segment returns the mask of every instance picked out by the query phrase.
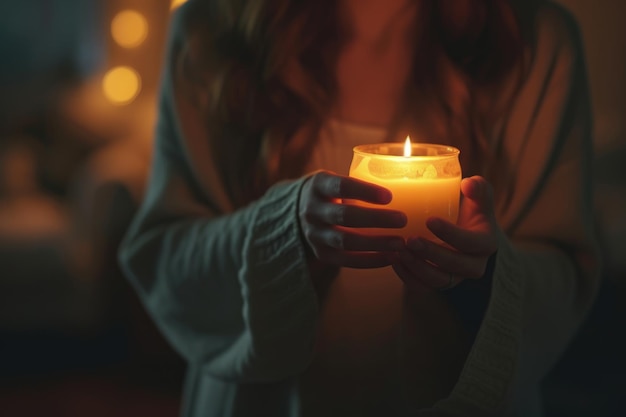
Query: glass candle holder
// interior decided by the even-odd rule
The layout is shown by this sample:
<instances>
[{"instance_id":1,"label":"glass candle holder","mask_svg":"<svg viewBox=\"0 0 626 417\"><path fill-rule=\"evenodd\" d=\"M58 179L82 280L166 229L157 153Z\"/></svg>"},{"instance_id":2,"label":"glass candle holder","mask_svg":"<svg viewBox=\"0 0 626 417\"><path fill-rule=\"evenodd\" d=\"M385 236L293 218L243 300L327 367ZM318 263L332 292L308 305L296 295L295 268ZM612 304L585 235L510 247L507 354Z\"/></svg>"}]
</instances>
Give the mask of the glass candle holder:
<instances>
[{"instance_id":1,"label":"glass candle holder","mask_svg":"<svg viewBox=\"0 0 626 417\"><path fill-rule=\"evenodd\" d=\"M461 169L458 149L450 146L424 143L410 144L410 155L406 157L408 144L396 143L382 143L358 146L353 149L353 157L349 172L350 176L368 182L377 184L390 190L393 196L391 201L387 206L374 205L360 201L352 203L364 206L381 207L402 211L407 215L408 223L399 233L405 237L417 236L439 241L427 228L425 222L430 216L437 216L456 224L458 215L460 195ZM393 229L364 229L367 233L386 234L394 234L398 232Z\"/></svg>"}]
</instances>

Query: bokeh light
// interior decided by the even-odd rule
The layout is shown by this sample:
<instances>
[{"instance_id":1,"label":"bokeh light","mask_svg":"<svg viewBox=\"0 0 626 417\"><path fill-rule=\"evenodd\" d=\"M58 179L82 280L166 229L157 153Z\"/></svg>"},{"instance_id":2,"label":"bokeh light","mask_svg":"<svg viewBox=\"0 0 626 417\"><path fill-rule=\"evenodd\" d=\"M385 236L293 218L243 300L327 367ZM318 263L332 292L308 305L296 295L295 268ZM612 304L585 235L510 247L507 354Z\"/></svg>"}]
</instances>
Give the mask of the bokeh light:
<instances>
[{"instance_id":1,"label":"bokeh light","mask_svg":"<svg viewBox=\"0 0 626 417\"><path fill-rule=\"evenodd\" d=\"M102 84L104 94L108 100L117 105L123 105L128 104L136 98L141 89L141 79L138 73L132 68L125 66L121 66L110 69L104 76Z\"/></svg>"},{"instance_id":2,"label":"bokeh light","mask_svg":"<svg viewBox=\"0 0 626 417\"><path fill-rule=\"evenodd\" d=\"M186 2L188 0L172 0L170 9L173 10L175 9Z\"/></svg>"},{"instance_id":3,"label":"bokeh light","mask_svg":"<svg viewBox=\"0 0 626 417\"><path fill-rule=\"evenodd\" d=\"M141 45L148 35L148 24L146 18L139 12L131 10L125 10L118 13L113 19L111 25L111 33L114 40L121 46L131 48Z\"/></svg>"}]
</instances>

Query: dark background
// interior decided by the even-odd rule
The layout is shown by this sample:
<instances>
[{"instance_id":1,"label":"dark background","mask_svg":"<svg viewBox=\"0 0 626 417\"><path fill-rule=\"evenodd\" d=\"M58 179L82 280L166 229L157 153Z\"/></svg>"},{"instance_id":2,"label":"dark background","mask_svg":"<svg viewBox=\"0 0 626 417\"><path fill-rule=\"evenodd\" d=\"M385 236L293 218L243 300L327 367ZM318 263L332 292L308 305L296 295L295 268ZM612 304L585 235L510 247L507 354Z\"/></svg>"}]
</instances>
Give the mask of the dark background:
<instances>
[{"instance_id":1,"label":"dark background","mask_svg":"<svg viewBox=\"0 0 626 417\"><path fill-rule=\"evenodd\" d=\"M116 265L116 248L141 198L150 161L155 100L165 36L172 5L169 0L26 0L0 2L0 416L174 416L178 415L184 364L158 334ZM602 234L605 269L599 298L585 325L544 385L545 400L549 416L620 416L619 399L626 390L626 238L626 21L626 2L615 0L561 0L578 18L583 32L594 105L596 179L596 220ZM107 72L119 66L132 67L141 79L141 90L124 104L114 104L102 89ZM149 27L146 38L137 46L123 47L111 36L111 22L119 12L129 9L140 12Z\"/></svg>"}]
</instances>

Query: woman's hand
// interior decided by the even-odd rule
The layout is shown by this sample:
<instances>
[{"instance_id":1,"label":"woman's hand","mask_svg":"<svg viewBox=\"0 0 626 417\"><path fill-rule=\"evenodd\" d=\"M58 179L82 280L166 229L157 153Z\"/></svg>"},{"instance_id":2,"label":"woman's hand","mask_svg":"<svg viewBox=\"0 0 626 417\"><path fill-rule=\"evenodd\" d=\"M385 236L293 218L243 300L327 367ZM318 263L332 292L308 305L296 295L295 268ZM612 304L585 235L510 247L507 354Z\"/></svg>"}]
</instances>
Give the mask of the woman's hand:
<instances>
[{"instance_id":1,"label":"woman's hand","mask_svg":"<svg viewBox=\"0 0 626 417\"><path fill-rule=\"evenodd\" d=\"M375 204L385 205L391 201L392 196L390 191L382 187L349 177L342 176L326 171L321 171L309 177L302 189L299 202L299 217L302 235L314 256L322 262L338 266L358 268L372 268L390 265L390 253L405 250L405 240L400 236L394 236L391 230L388 236L378 236L359 233L354 228L403 228L406 223L406 215L399 211L358 206L343 203L343 200L359 200Z\"/></svg>"},{"instance_id":2,"label":"woman's hand","mask_svg":"<svg viewBox=\"0 0 626 417\"><path fill-rule=\"evenodd\" d=\"M461 184L462 198L458 220L456 225L442 219L433 217L427 220L427 226L444 244L439 244L423 238L410 238L407 243L407 250L399 252L393 267L400 278L410 287L426 286L439 289L448 289L467 279L477 279L484 276L489 258L497 251L497 233L498 227L495 217L493 203L493 192L489 183L479 175L462 180Z\"/></svg>"}]
</instances>

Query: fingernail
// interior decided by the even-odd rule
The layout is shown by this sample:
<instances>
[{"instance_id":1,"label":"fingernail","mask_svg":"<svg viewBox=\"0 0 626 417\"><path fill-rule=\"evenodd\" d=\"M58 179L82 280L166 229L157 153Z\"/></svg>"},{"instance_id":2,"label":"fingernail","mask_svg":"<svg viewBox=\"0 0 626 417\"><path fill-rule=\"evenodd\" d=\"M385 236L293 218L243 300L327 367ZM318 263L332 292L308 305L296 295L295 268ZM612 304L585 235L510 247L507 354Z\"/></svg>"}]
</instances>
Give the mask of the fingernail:
<instances>
[{"instance_id":1,"label":"fingernail","mask_svg":"<svg viewBox=\"0 0 626 417\"><path fill-rule=\"evenodd\" d=\"M471 177L467 180L469 181L469 185L468 196L473 199L477 199L481 196L482 190L482 183L478 180L475 178Z\"/></svg>"},{"instance_id":2,"label":"fingernail","mask_svg":"<svg viewBox=\"0 0 626 417\"><path fill-rule=\"evenodd\" d=\"M392 199L392 192L386 189L382 189L384 190L380 190L379 197L381 203L386 204L390 203Z\"/></svg>"},{"instance_id":3,"label":"fingernail","mask_svg":"<svg viewBox=\"0 0 626 417\"><path fill-rule=\"evenodd\" d=\"M397 225L400 227L402 227L406 226L407 221L407 217L406 214L402 213L398 213L396 216Z\"/></svg>"},{"instance_id":4,"label":"fingernail","mask_svg":"<svg viewBox=\"0 0 626 417\"><path fill-rule=\"evenodd\" d=\"M433 218L427 220L427 226L431 229L436 229L440 228L442 224L440 220L435 218Z\"/></svg>"}]
</instances>

